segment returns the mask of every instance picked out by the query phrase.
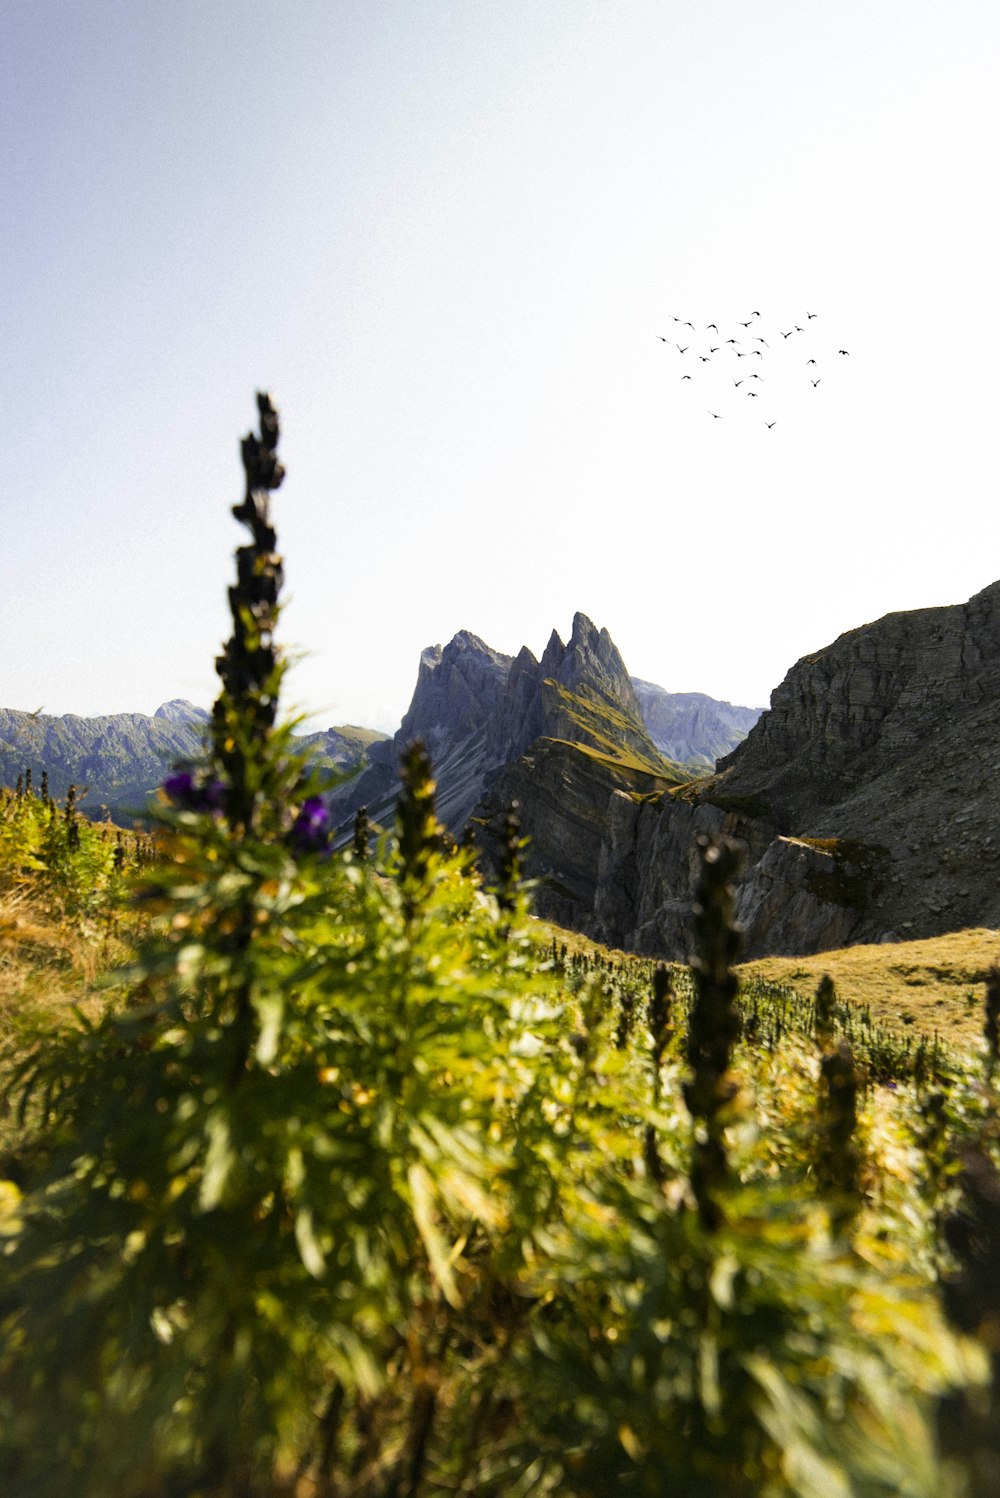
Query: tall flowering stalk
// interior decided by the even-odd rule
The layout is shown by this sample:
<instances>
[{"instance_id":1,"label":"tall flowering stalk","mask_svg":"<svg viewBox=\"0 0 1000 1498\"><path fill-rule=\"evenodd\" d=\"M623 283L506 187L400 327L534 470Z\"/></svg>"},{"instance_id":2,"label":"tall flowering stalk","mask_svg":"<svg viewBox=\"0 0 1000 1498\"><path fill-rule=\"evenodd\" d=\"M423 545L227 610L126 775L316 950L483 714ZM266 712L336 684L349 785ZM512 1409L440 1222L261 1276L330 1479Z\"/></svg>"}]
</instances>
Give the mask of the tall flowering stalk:
<instances>
[{"instance_id":1,"label":"tall flowering stalk","mask_svg":"<svg viewBox=\"0 0 1000 1498\"><path fill-rule=\"evenodd\" d=\"M836 990L832 979L827 973L821 979L815 995L815 1008L814 1031L816 1043L822 1055L826 1055L835 1043L835 1020Z\"/></svg>"},{"instance_id":2,"label":"tall flowering stalk","mask_svg":"<svg viewBox=\"0 0 1000 1498\"><path fill-rule=\"evenodd\" d=\"M987 1081L992 1082L1000 1055L1000 966L994 964L987 973L984 1032L987 1048Z\"/></svg>"},{"instance_id":3,"label":"tall flowering stalk","mask_svg":"<svg viewBox=\"0 0 1000 1498\"><path fill-rule=\"evenodd\" d=\"M435 782L432 776L429 757L422 740L412 741L405 749L401 759L402 791L396 807L396 829L399 851L398 880L403 892L403 908L407 921L412 919L427 892L433 860L441 848L440 829L435 810Z\"/></svg>"},{"instance_id":4,"label":"tall flowering stalk","mask_svg":"<svg viewBox=\"0 0 1000 1498\"><path fill-rule=\"evenodd\" d=\"M859 1081L852 1048L848 1040L843 1038L827 1050L821 1061L822 1090L820 1096L818 1175L821 1188L832 1197L831 1222L835 1232L842 1234L848 1229L860 1206L860 1174L861 1158L857 1140L857 1106Z\"/></svg>"},{"instance_id":5,"label":"tall flowering stalk","mask_svg":"<svg viewBox=\"0 0 1000 1498\"><path fill-rule=\"evenodd\" d=\"M670 971L664 964L658 964L653 973L652 991L648 1005L647 1014L651 1042L650 1051L652 1066L652 1103L655 1110L659 1110L662 1103L662 1083L661 1070L664 1053L672 1035L673 994ZM652 1179L662 1183L666 1173L659 1151L655 1126L651 1121L645 1128L643 1154L647 1171Z\"/></svg>"},{"instance_id":6,"label":"tall flowering stalk","mask_svg":"<svg viewBox=\"0 0 1000 1498\"><path fill-rule=\"evenodd\" d=\"M734 883L741 861L737 845L726 839L699 838L701 869L693 909L697 956L691 961L697 989L689 1024L687 1056L692 1072L684 1087L684 1099L696 1125L690 1177L701 1223L707 1228L719 1227L723 1215L717 1196L727 1180L728 1166L724 1134L727 1107L736 1089L729 1072L732 1048L741 1031L736 1002L738 983L733 967L739 952L740 936L733 924Z\"/></svg>"},{"instance_id":7,"label":"tall flowering stalk","mask_svg":"<svg viewBox=\"0 0 1000 1498\"><path fill-rule=\"evenodd\" d=\"M234 517L249 527L251 542L236 550L237 581L228 591L234 631L215 664L223 687L211 713L213 756L224 783L224 808L233 830L257 831L261 804L260 755L275 722L282 665L274 641L283 571L270 511L270 493L279 487L285 474L276 452L280 432L278 414L266 392L257 395L261 435L247 434L240 447L247 485L243 502L232 509Z\"/></svg>"}]
</instances>

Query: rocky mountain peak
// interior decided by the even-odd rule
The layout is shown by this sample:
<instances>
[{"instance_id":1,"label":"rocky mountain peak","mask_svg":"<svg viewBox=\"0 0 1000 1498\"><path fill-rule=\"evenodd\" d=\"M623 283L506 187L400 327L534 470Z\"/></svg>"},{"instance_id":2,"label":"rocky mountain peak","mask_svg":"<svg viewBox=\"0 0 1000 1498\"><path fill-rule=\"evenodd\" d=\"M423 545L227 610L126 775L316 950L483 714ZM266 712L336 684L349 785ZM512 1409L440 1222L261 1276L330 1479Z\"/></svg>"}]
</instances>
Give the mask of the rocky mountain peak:
<instances>
[{"instance_id":1,"label":"rocky mountain peak","mask_svg":"<svg viewBox=\"0 0 1000 1498\"><path fill-rule=\"evenodd\" d=\"M205 709L197 706L185 699L173 699L160 705L153 715L154 719L179 724L191 724L206 723L210 721L210 713Z\"/></svg>"},{"instance_id":2,"label":"rocky mountain peak","mask_svg":"<svg viewBox=\"0 0 1000 1498\"><path fill-rule=\"evenodd\" d=\"M542 676L555 675L565 656L566 647L557 631L553 629L538 665Z\"/></svg>"},{"instance_id":3,"label":"rocky mountain peak","mask_svg":"<svg viewBox=\"0 0 1000 1498\"><path fill-rule=\"evenodd\" d=\"M416 688L408 711L393 741L372 748L369 771L337 798L344 815L363 803L384 815L398 792L398 761L403 747L417 736L423 739L431 755L437 781L439 814L457 831L473 809L489 779L542 736L588 744L606 754L626 750L658 765L661 759L648 735L625 666L607 630L599 630L586 615L577 612L568 644L553 630L540 660L525 646L514 659L492 649L470 631L460 630L446 646L433 646L422 652Z\"/></svg>"},{"instance_id":4,"label":"rocky mountain peak","mask_svg":"<svg viewBox=\"0 0 1000 1498\"><path fill-rule=\"evenodd\" d=\"M465 737L480 727L496 709L503 693L511 663L510 657L495 651L470 631L461 630L445 646L437 645L426 648L421 655L417 682L411 703L396 737L406 743L417 737L423 738L432 754L444 743Z\"/></svg>"}]
</instances>

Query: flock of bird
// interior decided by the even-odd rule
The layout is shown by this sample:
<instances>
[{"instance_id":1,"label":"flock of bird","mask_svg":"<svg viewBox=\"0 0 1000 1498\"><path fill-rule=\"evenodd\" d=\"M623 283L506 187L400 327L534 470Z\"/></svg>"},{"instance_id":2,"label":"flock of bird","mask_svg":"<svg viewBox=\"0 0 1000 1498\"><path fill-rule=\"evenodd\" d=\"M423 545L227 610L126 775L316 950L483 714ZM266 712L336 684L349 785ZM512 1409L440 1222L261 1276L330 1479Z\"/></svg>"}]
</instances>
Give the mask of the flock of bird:
<instances>
[{"instance_id":1,"label":"flock of bird","mask_svg":"<svg viewBox=\"0 0 1000 1498\"><path fill-rule=\"evenodd\" d=\"M761 321L761 313L754 309L746 320L738 319L732 328L712 322L702 327L671 313L673 338L659 332L655 335L665 346L673 348L682 360L678 376L679 382L710 389L713 406L719 405L718 392L723 390L730 407L737 401L737 410L749 400L771 401L763 422L769 430L777 426L778 414L773 409L778 390L771 389L779 375L784 389L797 383L805 390L819 390L829 368L816 357L820 351L810 336L820 315L807 310L804 323L792 321L790 326L767 329ZM836 360L850 356L849 349L839 348L828 356ZM707 407L707 414L715 420L724 419L725 412ZM759 360L760 365L739 362Z\"/></svg>"}]
</instances>

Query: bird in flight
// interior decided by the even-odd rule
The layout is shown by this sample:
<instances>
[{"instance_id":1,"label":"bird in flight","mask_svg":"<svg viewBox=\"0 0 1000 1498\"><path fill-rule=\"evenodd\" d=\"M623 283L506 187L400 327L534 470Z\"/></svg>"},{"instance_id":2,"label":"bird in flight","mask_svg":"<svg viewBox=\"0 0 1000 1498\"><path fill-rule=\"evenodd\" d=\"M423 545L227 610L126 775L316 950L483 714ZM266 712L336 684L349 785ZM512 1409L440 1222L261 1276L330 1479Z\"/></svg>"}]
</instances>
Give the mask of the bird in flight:
<instances>
[{"instance_id":1,"label":"bird in flight","mask_svg":"<svg viewBox=\"0 0 1000 1498\"><path fill-rule=\"evenodd\" d=\"M807 320L810 320L818 316L818 314L814 314L807 311Z\"/></svg>"},{"instance_id":2,"label":"bird in flight","mask_svg":"<svg viewBox=\"0 0 1000 1498\"><path fill-rule=\"evenodd\" d=\"M772 422L766 422L766 426L770 429L776 424L776 420Z\"/></svg>"},{"instance_id":3,"label":"bird in flight","mask_svg":"<svg viewBox=\"0 0 1000 1498\"><path fill-rule=\"evenodd\" d=\"M779 330L782 337L786 339L790 336L792 336L792 329L788 332L784 332Z\"/></svg>"},{"instance_id":4,"label":"bird in flight","mask_svg":"<svg viewBox=\"0 0 1000 1498\"><path fill-rule=\"evenodd\" d=\"M708 413L716 419L721 419L720 414L709 411Z\"/></svg>"},{"instance_id":5,"label":"bird in flight","mask_svg":"<svg viewBox=\"0 0 1000 1498\"><path fill-rule=\"evenodd\" d=\"M731 338L725 341L728 344L734 345L739 341L734 338Z\"/></svg>"},{"instance_id":6,"label":"bird in flight","mask_svg":"<svg viewBox=\"0 0 1000 1498\"><path fill-rule=\"evenodd\" d=\"M714 347L710 347L710 354L713 354L718 351L720 346L716 346Z\"/></svg>"},{"instance_id":7,"label":"bird in flight","mask_svg":"<svg viewBox=\"0 0 1000 1498\"><path fill-rule=\"evenodd\" d=\"M743 328L748 328L751 324L752 318L740 324L745 327Z\"/></svg>"},{"instance_id":8,"label":"bird in flight","mask_svg":"<svg viewBox=\"0 0 1000 1498\"><path fill-rule=\"evenodd\" d=\"M807 366L816 364L816 359L812 358L806 361Z\"/></svg>"},{"instance_id":9,"label":"bird in flight","mask_svg":"<svg viewBox=\"0 0 1000 1498\"><path fill-rule=\"evenodd\" d=\"M758 373L755 372L748 377L757 380L762 381L763 377Z\"/></svg>"},{"instance_id":10,"label":"bird in flight","mask_svg":"<svg viewBox=\"0 0 1000 1498\"><path fill-rule=\"evenodd\" d=\"M842 355L849 355L849 350L841 349L837 352Z\"/></svg>"},{"instance_id":11,"label":"bird in flight","mask_svg":"<svg viewBox=\"0 0 1000 1498\"><path fill-rule=\"evenodd\" d=\"M680 378L683 380L691 380L692 376L688 374L685 375Z\"/></svg>"},{"instance_id":12,"label":"bird in flight","mask_svg":"<svg viewBox=\"0 0 1000 1498\"><path fill-rule=\"evenodd\" d=\"M690 346L686 346L682 347L677 344L676 346L681 354L684 354Z\"/></svg>"},{"instance_id":13,"label":"bird in flight","mask_svg":"<svg viewBox=\"0 0 1000 1498\"><path fill-rule=\"evenodd\" d=\"M663 335L656 335L662 342L667 343L671 342Z\"/></svg>"},{"instance_id":14,"label":"bird in flight","mask_svg":"<svg viewBox=\"0 0 1000 1498\"><path fill-rule=\"evenodd\" d=\"M747 394L749 398L758 398L758 393L754 391L748 391Z\"/></svg>"},{"instance_id":15,"label":"bird in flight","mask_svg":"<svg viewBox=\"0 0 1000 1498\"><path fill-rule=\"evenodd\" d=\"M711 362L709 356L698 356L701 362Z\"/></svg>"},{"instance_id":16,"label":"bird in flight","mask_svg":"<svg viewBox=\"0 0 1000 1498\"><path fill-rule=\"evenodd\" d=\"M755 351L750 351L752 356L763 357L761 350L753 350Z\"/></svg>"},{"instance_id":17,"label":"bird in flight","mask_svg":"<svg viewBox=\"0 0 1000 1498\"><path fill-rule=\"evenodd\" d=\"M695 331L694 325L687 321L682 325L690 327L692 331Z\"/></svg>"},{"instance_id":18,"label":"bird in flight","mask_svg":"<svg viewBox=\"0 0 1000 1498\"><path fill-rule=\"evenodd\" d=\"M745 380L741 379L739 380L733 380L734 386L738 388Z\"/></svg>"},{"instance_id":19,"label":"bird in flight","mask_svg":"<svg viewBox=\"0 0 1000 1498\"><path fill-rule=\"evenodd\" d=\"M816 379L811 381L813 388L816 388L821 381L820 379Z\"/></svg>"},{"instance_id":20,"label":"bird in flight","mask_svg":"<svg viewBox=\"0 0 1000 1498\"><path fill-rule=\"evenodd\" d=\"M805 331L804 329L798 325L794 325L794 331L799 332Z\"/></svg>"},{"instance_id":21,"label":"bird in flight","mask_svg":"<svg viewBox=\"0 0 1000 1498\"><path fill-rule=\"evenodd\" d=\"M759 335L755 335L755 341L758 341L765 345L765 347L769 347L769 345L765 339Z\"/></svg>"},{"instance_id":22,"label":"bird in flight","mask_svg":"<svg viewBox=\"0 0 1000 1498\"><path fill-rule=\"evenodd\" d=\"M719 330L718 327L714 323L707 325L706 330L715 330L718 334Z\"/></svg>"}]
</instances>

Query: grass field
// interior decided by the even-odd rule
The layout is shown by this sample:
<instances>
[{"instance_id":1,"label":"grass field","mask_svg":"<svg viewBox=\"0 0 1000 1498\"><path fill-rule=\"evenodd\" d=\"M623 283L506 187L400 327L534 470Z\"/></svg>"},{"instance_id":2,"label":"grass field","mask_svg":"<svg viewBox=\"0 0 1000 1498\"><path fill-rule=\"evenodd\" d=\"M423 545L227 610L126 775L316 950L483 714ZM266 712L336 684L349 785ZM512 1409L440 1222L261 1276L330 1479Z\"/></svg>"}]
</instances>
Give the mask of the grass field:
<instances>
[{"instance_id":1,"label":"grass field","mask_svg":"<svg viewBox=\"0 0 1000 1498\"><path fill-rule=\"evenodd\" d=\"M1000 931L975 928L917 941L848 947L805 957L771 957L741 966L740 972L792 987L804 994L812 994L823 974L830 974L842 999L870 1008L873 1019L896 1028L910 1026L928 1035L936 1030L946 1041L964 1046L982 1038L983 1014L983 988L989 968L1000 961Z\"/></svg>"},{"instance_id":2,"label":"grass field","mask_svg":"<svg viewBox=\"0 0 1000 1498\"><path fill-rule=\"evenodd\" d=\"M989 968L1000 961L1000 931L976 928L910 942L846 947L803 957L771 957L740 965L738 971L745 980L753 977L792 988L805 997L813 997L821 977L829 973L842 1001L870 1008L873 1020L899 1031L909 1027L929 1037L936 1031L946 1042L965 1047L982 1041L984 986ZM543 922L557 944L565 944L568 952L596 954L613 961L635 960L629 954L608 948L577 933Z\"/></svg>"}]
</instances>

